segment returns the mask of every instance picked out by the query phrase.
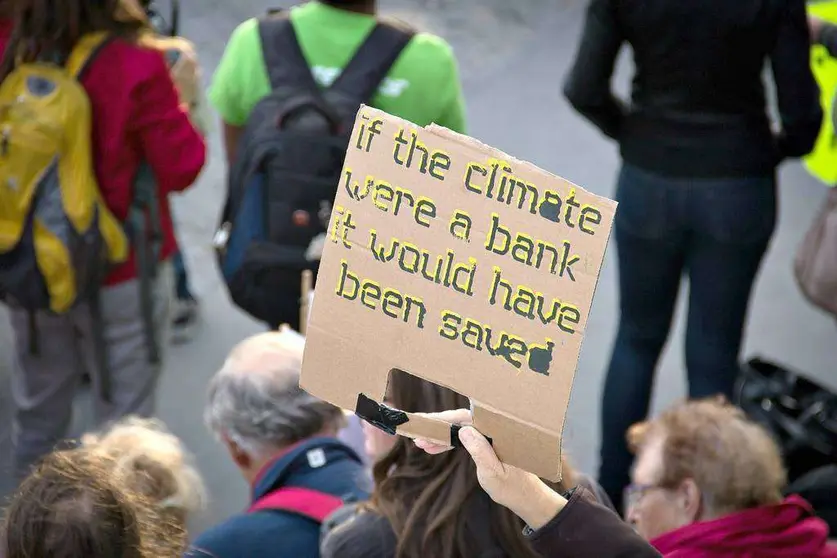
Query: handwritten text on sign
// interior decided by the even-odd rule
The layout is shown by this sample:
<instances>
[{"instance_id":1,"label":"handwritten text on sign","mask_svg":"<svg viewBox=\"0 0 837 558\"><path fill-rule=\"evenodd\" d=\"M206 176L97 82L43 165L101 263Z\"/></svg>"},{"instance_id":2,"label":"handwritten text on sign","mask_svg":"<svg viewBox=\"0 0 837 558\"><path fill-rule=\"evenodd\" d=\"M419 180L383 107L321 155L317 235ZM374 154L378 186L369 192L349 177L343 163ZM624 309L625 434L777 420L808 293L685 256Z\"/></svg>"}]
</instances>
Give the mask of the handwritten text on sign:
<instances>
[{"instance_id":1,"label":"handwritten text on sign","mask_svg":"<svg viewBox=\"0 0 837 558\"><path fill-rule=\"evenodd\" d=\"M435 199L412 190L407 183L397 184L383 176L364 174L363 169L344 168L339 188L356 204L371 204L374 209L407 220L424 229L445 228L453 244L443 253L434 253L415 242L379 230L364 228L353 214L353 207L336 206L328 239L348 251L357 249L368 250L376 261L418 277L470 299L480 298L488 305L501 307L515 316L543 324L543 338L526 338L514 332L514 320L509 320L501 331L477 318L463 316L450 308L431 309L423 298L360 276L352 270L349 254L341 259L339 276L334 279L335 294L392 319L409 323L421 330L431 330L443 338L505 360L511 366L548 376L558 335L575 335L583 316L576 303L537 290L534 286L509 282L498 264L482 268L479 250L508 258L509 263L552 275L556 290L560 290L560 281L576 282L581 260L570 241L560 239L561 228L575 229L588 236L598 235L603 213L595 205L578 203L574 189L563 195L537 186L516 175L510 163L492 158L466 162L464 174L451 174L452 155L425 142L414 128L400 126L393 138L382 135L384 120L363 114L349 148L367 153L389 151L392 165L417 173L417 182L431 178L442 183L454 182L474 196L481 196L496 203L497 212L473 215L462 208L440 216ZM555 236L542 239L504 224L499 212L513 209L555 224ZM490 274L484 291L475 290L477 274ZM487 231L475 238L474 230ZM602 234L610 234L607 226Z\"/></svg>"}]
</instances>

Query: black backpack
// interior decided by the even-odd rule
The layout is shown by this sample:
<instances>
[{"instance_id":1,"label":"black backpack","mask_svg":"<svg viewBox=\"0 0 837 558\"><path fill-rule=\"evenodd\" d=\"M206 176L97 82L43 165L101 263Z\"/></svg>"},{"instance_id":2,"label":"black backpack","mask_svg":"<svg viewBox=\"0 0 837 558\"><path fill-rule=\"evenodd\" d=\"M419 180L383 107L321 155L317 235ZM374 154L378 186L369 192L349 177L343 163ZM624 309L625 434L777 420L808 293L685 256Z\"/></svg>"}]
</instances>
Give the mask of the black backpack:
<instances>
[{"instance_id":1,"label":"black backpack","mask_svg":"<svg viewBox=\"0 0 837 558\"><path fill-rule=\"evenodd\" d=\"M782 452L789 480L793 482L814 470L837 462L837 395L819 384L799 373L778 364L754 357L743 365L735 390L735 403L743 409L750 418L764 426L774 437Z\"/></svg>"},{"instance_id":2,"label":"black backpack","mask_svg":"<svg viewBox=\"0 0 837 558\"><path fill-rule=\"evenodd\" d=\"M326 90L318 86L303 56L292 24L286 12L273 13L259 19L259 28L264 56L273 91L256 105L245 128L229 178L229 196L216 242L222 270L233 302L257 319L276 327L285 322L298 330L301 273L305 270L318 271L319 260L309 258L306 254L312 241L326 232L354 120L361 104L368 103L414 33L401 25L379 21L336 81Z\"/></svg>"}]
</instances>

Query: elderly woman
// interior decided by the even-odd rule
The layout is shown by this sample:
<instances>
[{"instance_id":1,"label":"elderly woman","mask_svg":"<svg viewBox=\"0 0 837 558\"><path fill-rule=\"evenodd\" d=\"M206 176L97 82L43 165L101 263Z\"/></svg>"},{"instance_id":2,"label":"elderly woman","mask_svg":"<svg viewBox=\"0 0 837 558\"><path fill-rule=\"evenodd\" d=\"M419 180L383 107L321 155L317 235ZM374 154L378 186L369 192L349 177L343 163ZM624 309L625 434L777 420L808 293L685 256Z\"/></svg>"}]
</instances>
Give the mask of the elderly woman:
<instances>
[{"instance_id":1,"label":"elderly woman","mask_svg":"<svg viewBox=\"0 0 837 558\"><path fill-rule=\"evenodd\" d=\"M717 398L683 403L666 411L654 420L636 425L629 431L629 440L637 455L633 471L633 483L626 491L627 520L665 556L684 558L730 558L756 555L761 558L837 558L837 550L827 543L829 532L827 525L815 516L809 504L797 495L783 499L781 495L786 479L778 447L761 427L747 419L741 411Z\"/></svg>"}]
</instances>

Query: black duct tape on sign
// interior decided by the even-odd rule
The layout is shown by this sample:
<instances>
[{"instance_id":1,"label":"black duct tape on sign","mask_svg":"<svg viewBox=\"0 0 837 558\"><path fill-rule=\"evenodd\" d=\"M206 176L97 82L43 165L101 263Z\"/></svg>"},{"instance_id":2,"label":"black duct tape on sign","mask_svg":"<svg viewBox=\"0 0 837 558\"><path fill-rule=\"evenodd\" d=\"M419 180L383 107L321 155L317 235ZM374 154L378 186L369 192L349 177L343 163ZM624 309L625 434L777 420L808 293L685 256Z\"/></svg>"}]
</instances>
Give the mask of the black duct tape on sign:
<instances>
[{"instance_id":1,"label":"black duct tape on sign","mask_svg":"<svg viewBox=\"0 0 837 558\"><path fill-rule=\"evenodd\" d=\"M408 415L404 412L379 403L361 393L358 397L355 412L357 416L391 435L395 435L398 426L409 422Z\"/></svg>"},{"instance_id":2,"label":"black duct tape on sign","mask_svg":"<svg viewBox=\"0 0 837 558\"><path fill-rule=\"evenodd\" d=\"M451 447L464 447L459 438L459 432L463 425L457 425L451 424L451 432L450 443ZM493 441L491 437L486 436L486 438L491 445L493 445Z\"/></svg>"}]
</instances>

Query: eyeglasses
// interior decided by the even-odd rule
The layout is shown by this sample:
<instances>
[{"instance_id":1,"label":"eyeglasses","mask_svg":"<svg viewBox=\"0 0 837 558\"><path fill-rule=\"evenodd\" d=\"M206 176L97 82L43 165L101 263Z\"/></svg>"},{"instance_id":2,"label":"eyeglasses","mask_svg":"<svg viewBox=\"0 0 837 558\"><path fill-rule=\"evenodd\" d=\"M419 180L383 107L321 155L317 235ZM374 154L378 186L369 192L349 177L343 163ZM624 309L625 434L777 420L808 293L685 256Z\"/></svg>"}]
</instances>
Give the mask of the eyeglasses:
<instances>
[{"instance_id":1,"label":"eyeglasses","mask_svg":"<svg viewBox=\"0 0 837 558\"><path fill-rule=\"evenodd\" d=\"M658 489L662 489L665 487L655 484L631 484L625 488L623 495L624 508L626 511L637 505L645 494L652 490Z\"/></svg>"}]
</instances>

